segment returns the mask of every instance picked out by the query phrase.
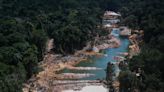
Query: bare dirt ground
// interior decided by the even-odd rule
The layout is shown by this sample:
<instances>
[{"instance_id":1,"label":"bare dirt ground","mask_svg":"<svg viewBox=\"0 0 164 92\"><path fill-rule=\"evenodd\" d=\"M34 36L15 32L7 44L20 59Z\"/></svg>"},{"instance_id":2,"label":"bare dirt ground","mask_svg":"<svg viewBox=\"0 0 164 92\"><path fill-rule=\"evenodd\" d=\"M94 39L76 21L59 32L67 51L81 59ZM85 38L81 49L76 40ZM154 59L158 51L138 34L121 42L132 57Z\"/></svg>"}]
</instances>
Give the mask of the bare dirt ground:
<instances>
[{"instance_id":1,"label":"bare dirt ground","mask_svg":"<svg viewBox=\"0 0 164 92\"><path fill-rule=\"evenodd\" d=\"M72 67L82 61L84 61L89 57L87 56L97 55L101 55L100 53L90 52L87 51L88 48L90 48L90 44L89 44L83 49L78 51L73 55L61 56L63 55L51 53L53 48L54 48L54 39L49 39L47 42L46 54L44 57L43 61L40 62L38 66L43 70L41 71L37 74L31 77L24 85L23 92L60 92L65 89L72 88L75 86L80 85L79 87L83 85L98 84L100 84L100 82L97 83L97 81L84 81L79 84L77 80L72 82L71 85L69 82L64 84L62 83L64 82L68 82L65 80L72 79L79 79L91 76L95 76L92 74L74 74L70 73L64 74L60 73L59 74L60 70L67 68L69 69L82 70L98 70L98 68L94 67ZM114 37L110 38L107 37L103 39L101 38L100 38L96 45L99 49L103 49L116 47L119 46L120 42L115 38ZM59 86L58 84L60 83L55 84L57 80L63 80ZM107 45L102 45L105 44Z\"/></svg>"}]
</instances>

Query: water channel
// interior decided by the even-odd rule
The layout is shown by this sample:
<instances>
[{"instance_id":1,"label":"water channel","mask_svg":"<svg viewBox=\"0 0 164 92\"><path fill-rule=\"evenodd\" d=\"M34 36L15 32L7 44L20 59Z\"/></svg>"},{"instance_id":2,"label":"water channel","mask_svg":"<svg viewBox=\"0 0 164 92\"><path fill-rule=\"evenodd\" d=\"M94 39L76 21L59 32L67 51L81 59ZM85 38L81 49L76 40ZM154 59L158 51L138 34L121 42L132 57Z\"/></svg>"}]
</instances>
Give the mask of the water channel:
<instances>
[{"instance_id":1,"label":"water channel","mask_svg":"<svg viewBox=\"0 0 164 92\"><path fill-rule=\"evenodd\" d=\"M80 63L77 65L75 66L78 67L94 67L101 68L101 70L88 70L90 71L86 70L72 70L64 69L63 72L66 73L90 73L96 75L94 76L93 76L81 79L82 80L93 80L100 79L102 80L106 78L106 74L105 70L107 67L107 63L110 62L114 63L118 62L114 59L114 56L119 56L119 52L120 53L128 52L128 47L130 42L129 41L127 37L123 37L119 36L119 34L120 30L115 28L114 28L111 33L113 35L119 39L120 39L121 43L121 46L117 48L111 48L103 50L100 52L104 54L104 56L98 57L99 56L94 56L90 57L87 61L84 61ZM119 73L119 69L116 65L115 69L116 73Z\"/></svg>"}]
</instances>

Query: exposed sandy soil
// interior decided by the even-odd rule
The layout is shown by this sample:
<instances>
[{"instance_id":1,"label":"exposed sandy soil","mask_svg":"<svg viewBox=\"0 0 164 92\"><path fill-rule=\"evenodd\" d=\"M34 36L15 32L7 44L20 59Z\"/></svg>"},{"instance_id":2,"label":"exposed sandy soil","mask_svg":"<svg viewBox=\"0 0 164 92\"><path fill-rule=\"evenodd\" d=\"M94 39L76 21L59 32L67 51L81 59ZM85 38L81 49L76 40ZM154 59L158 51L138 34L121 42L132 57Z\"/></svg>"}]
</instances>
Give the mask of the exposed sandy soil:
<instances>
[{"instance_id":1,"label":"exposed sandy soil","mask_svg":"<svg viewBox=\"0 0 164 92\"><path fill-rule=\"evenodd\" d=\"M56 92L60 92L60 88L63 89L65 88L66 89L68 85L66 87L63 85L61 85L57 87L54 86L55 84L52 85L52 82L53 84L55 80L63 80L74 79L78 79L90 76L95 76L91 74L59 74L59 71L65 68L79 69L88 70L96 69L98 68L90 67L86 68L82 67L72 67L75 65L82 61L83 61L87 60L88 56L97 55L104 55L99 53L98 53L90 51L89 53L87 50L89 48L90 48L89 44L83 49L78 51L73 55L61 56L63 55L58 54L50 53L54 46L53 41L55 40L51 39L49 41L48 39L46 53L47 53L44 58L42 62L37 65L43 70L39 72L39 73L35 75L27 81L24 85L23 91L26 92L39 92L37 91L46 92L52 92L52 88L54 90L56 89L54 88L59 88L58 91L53 91ZM95 45L99 47L99 49L103 49L117 47L119 44L119 40L115 39L117 38L111 37L113 38L106 38L102 40L101 37L99 40L97 44ZM103 44L107 44L107 46L103 46ZM48 90L50 90L51 88L51 91Z\"/></svg>"}]
</instances>

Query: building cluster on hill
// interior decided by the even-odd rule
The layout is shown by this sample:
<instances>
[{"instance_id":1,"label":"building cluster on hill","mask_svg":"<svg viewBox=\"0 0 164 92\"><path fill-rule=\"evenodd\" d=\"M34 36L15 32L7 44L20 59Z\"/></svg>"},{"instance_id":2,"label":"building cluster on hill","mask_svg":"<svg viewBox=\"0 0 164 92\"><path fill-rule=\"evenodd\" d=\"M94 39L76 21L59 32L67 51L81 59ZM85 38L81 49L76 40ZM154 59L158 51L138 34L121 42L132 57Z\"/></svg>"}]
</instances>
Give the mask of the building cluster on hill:
<instances>
[{"instance_id":1,"label":"building cluster on hill","mask_svg":"<svg viewBox=\"0 0 164 92\"><path fill-rule=\"evenodd\" d=\"M103 16L103 22L102 20L103 28L107 29L114 28L118 27L118 23L120 23L120 20L121 14L111 11L106 11Z\"/></svg>"}]
</instances>

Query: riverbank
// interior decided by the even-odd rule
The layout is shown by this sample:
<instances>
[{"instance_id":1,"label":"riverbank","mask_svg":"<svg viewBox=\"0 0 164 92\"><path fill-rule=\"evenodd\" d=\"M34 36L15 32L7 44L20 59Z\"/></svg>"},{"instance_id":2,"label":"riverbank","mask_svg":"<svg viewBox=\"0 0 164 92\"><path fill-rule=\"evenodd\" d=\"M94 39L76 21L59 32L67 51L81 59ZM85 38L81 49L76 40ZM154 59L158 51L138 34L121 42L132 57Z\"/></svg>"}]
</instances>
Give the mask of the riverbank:
<instances>
[{"instance_id":1,"label":"riverbank","mask_svg":"<svg viewBox=\"0 0 164 92\"><path fill-rule=\"evenodd\" d=\"M51 49L53 49L53 39L50 39L47 44L47 53L44 58L44 59L40 64L39 62L39 67L43 70L39 72L39 73L35 75L25 84L24 85L23 91L26 92L32 91L32 92L41 90L42 89L46 90L46 91L54 87L51 83L56 80L67 80L72 79L70 80L80 79L82 78L94 76L93 74L87 73L80 74L68 73L60 73L60 71L66 68L68 69L81 70L100 70L100 68L92 67L74 67L74 66L83 61L85 61L89 58L88 57L95 55L102 56L103 54L92 51L89 51L87 50L92 48L90 43L88 43L86 47L85 47L81 50L77 51L74 55L71 55L63 56L59 54L56 54L52 53ZM113 36L109 34L109 35L101 37L98 38L96 42L95 47L96 47L100 50L102 50L108 48L115 48L119 46L120 45L120 41L116 38ZM63 89L65 88L63 85ZM62 85L59 86L62 87ZM88 84L90 84L89 82Z\"/></svg>"},{"instance_id":2,"label":"riverbank","mask_svg":"<svg viewBox=\"0 0 164 92\"><path fill-rule=\"evenodd\" d=\"M120 40L114 36L113 35L112 36L110 32L109 35L105 36L99 38L97 42L96 40L95 47L99 49L99 50L103 50L109 48L116 48L120 46L121 44Z\"/></svg>"},{"instance_id":3,"label":"riverbank","mask_svg":"<svg viewBox=\"0 0 164 92\"><path fill-rule=\"evenodd\" d=\"M140 51L140 46L143 42L143 38L144 34L143 30L132 30L132 33L129 37L129 38L131 45L129 47L129 53L128 58L130 58L130 59L134 56L139 54L141 50Z\"/></svg>"},{"instance_id":4,"label":"riverbank","mask_svg":"<svg viewBox=\"0 0 164 92\"><path fill-rule=\"evenodd\" d=\"M122 60L121 59L118 63L120 70L120 72L125 71L124 69L126 68L127 71L128 69L128 63L130 62L127 62L127 59L131 59L134 55L135 56L139 54L141 50L140 49L140 45L142 44L143 40L143 34L144 36L143 30L138 30L140 31L136 30L131 30L130 28L131 32L131 35L126 35L128 38L130 42L129 49L129 51L124 53L120 53L120 55L127 57L126 58ZM112 82L112 86L113 90L116 90L113 92L119 92L120 90L120 85L123 85L121 84L120 83L119 79L117 80ZM119 72L119 75L116 77L119 78L120 74ZM137 77L137 74L136 75Z\"/></svg>"},{"instance_id":5,"label":"riverbank","mask_svg":"<svg viewBox=\"0 0 164 92\"><path fill-rule=\"evenodd\" d=\"M124 27L126 29L122 31L120 30L119 34L120 32L120 35L118 36L125 38L127 38L129 41L130 42L128 47L128 51L126 52L122 52L118 53L118 55L113 58L117 61L114 63L109 62L108 66L107 67L107 82L111 91L114 90L115 92L119 92L120 85L119 78L118 80L119 75L123 68L122 68L123 66L125 70L125 66L128 70L128 63L127 61L126 63L127 59L131 59L134 56L139 54L140 52L140 48L139 46L141 45L143 38L143 31L141 30L137 31L139 30L134 30ZM112 70L116 67L118 68L118 71L116 71ZM114 76L114 78L112 77L110 76ZM122 27L118 28L121 29Z\"/></svg>"}]
</instances>

